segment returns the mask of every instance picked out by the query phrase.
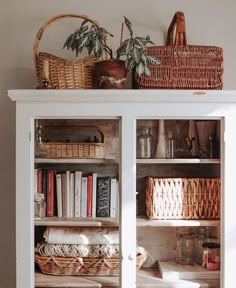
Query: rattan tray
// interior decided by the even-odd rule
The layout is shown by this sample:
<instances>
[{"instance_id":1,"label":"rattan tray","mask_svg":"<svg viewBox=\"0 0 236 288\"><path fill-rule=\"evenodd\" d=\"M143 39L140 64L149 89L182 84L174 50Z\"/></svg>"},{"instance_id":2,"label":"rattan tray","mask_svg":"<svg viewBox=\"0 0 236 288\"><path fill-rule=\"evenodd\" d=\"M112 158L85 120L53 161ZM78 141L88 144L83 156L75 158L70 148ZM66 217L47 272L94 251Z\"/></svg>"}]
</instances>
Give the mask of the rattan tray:
<instances>
[{"instance_id":1,"label":"rattan tray","mask_svg":"<svg viewBox=\"0 0 236 288\"><path fill-rule=\"evenodd\" d=\"M46 151L46 158L52 158L56 159L65 158L105 158L105 138L104 134L101 129L95 126L62 126L58 127L50 126L43 126L43 139L49 139L44 144ZM96 136L97 141L93 141L93 136ZM90 139L86 141L84 139L89 137ZM62 134L64 138L62 140L61 136ZM75 139L80 139L79 141L75 141ZM66 138L71 138L69 140Z\"/></svg>"}]
</instances>

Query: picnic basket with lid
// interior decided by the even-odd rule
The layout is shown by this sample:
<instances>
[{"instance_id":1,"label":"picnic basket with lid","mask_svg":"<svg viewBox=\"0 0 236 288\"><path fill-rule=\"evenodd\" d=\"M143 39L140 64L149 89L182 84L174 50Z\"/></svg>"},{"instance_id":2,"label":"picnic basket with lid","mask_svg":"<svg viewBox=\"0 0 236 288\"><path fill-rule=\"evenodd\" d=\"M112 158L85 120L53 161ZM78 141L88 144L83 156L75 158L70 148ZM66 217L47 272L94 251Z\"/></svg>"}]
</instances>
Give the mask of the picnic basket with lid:
<instances>
[{"instance_id":1,"label":"picnic basket with lid","mask_svg":"<svg viewBox=\"0 0 236 288\"><path fill-rule=\"evenodd\" d=\"M34 46L34 62L36 71L36 75L39 87L43 87L43 66L46 60L47 61L49 78L49 88L63 89L66 88L73 88L88 89L93 87L92 68L93 65L97 59L96 57L92 55L86 56L80 59L72 61L67 60L54 55L47 52L38 52L40 41L46 28L55 22L65 18L77 18L82 20L86 20L94 24L100 26L97 22L84 15L70 14L63 14L55 16L50 19L41 27L36 35Z\"/></svg>"},{"instance_id":2,"label":"picnic basket with lid","mask_svg":"<svg viewBox=\"0 0 236 288\"><path fill-rule=\"evenodd\" d=\"M187 45L187 40L185 24L185 17L183 12L176 12L170 25L168 30L166 46L152 46L147 48L146 53L151 56L157 57L161 62L160 66L150 65L151 72L151 76L142 75L142 76L136 78L135 84L138 89L223 89L223 49L219 47L213 46Z\"/></svg>"}]
</instances>

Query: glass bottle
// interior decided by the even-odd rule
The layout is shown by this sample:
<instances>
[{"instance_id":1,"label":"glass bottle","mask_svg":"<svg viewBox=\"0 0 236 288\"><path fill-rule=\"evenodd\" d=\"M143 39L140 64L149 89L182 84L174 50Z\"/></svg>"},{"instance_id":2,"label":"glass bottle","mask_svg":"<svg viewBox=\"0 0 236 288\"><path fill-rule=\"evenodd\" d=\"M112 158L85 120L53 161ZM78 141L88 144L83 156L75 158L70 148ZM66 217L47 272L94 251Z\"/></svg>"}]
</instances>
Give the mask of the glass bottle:
<instances>
[{"instance_id":1,"label":"glass bottle","mask_svg":"<svg viewBox=\"0 0 236 288\"><path fill-rule=\"evenodd\" d=\"M38 120L36 123L36 127L35 142L35 157L38 158L43 158L47 157L47 153L48 154L45 146L43 142L42 141L42 126L38 124Z\"/></svg>"},{"instance_id":2,"label":"glass bottle","mask_svg":"<svg viewBox=\"0 0 236 288\"><path fill-rule=\"evenodd\" d=\"M149 128L143 128L142 133L138 136L137 141L137 158L151 158L152 156L152 151L153 137L151 134L151 129Z\"/></svg>"},{"instance_id":3,"label":"glass bottle","mask_svg":"<svg viewBox=\"0 0 236 288\"><path fill-rule=\"evenodd\" d=\"M174 158L174 142L173 135L172 131L169 130L167 133L166 146L166 158L170 158L168 159Z\"/></svg>"}]
</instances>

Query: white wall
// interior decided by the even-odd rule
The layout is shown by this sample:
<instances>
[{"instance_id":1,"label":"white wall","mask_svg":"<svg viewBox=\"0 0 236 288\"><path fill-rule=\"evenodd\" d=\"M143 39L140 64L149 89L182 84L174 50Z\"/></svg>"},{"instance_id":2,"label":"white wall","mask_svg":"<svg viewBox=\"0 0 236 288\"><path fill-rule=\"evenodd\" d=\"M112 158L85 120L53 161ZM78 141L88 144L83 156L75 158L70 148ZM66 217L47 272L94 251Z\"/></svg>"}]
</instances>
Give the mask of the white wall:
<instances>
[{"instance_id":1,"label":"white wall","mask_svg":"<svg viewBox=\"0 0 236 288\"><path fill-rule=\"evenodd\" d=\"M7 96L7 90L14 88L34 88L36 84L33 61L33 46L36 33L43 23L51 17L58 14L71 13L85 14L96 20L116 36L110 43L114 48L119 41L121 20L124 14L132 21L134 30L141 36L149 34L154 42L159 45L163 45L165 41L166 30L175 12L181 9L185 13L187 25L188 44L216 45L224 48L224 89L236 89L234 70L236 66L236 43L235 22L236 0L146 0L121 0L117 1L111 0L38 0L10 0L6 1L2 0L0 12L0 57L1 61L0 68L0 168L1 185L0 216L1 225L0 248L1 253L0 262L0 287L9 288L15 288L15 175L15 104L10 101ZM67 35L73 31L72 25L65 22L55 23L44 36L40 44L39 50L51 52L64 57L64 52L61 48Z\"/></svg>"}]
</instances>

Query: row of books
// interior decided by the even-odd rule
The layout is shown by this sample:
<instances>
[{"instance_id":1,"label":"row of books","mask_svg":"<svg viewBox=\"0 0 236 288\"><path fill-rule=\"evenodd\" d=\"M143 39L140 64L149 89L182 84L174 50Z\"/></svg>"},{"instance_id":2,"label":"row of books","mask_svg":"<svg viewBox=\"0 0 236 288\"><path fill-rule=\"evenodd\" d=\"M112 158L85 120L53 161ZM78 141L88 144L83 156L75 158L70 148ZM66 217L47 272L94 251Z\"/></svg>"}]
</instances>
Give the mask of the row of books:
<instances>
[{"instance_id":1,"label":"row of books","mask_svg":"<svg viewBox=\"0 0 236 288\"><path fill-rule=\"evenodd\" d=\"M118 217L119 211L119 182L117 179L110 176L105 176L97 175L97 173L92 173L88 175L84 175L82 171L67 171L59 173L52 169L35 169L34 186L35 193L43 194L46 204L46 217L54 217L52 216L62 217Z\"/></svg>"}]
</instances>

